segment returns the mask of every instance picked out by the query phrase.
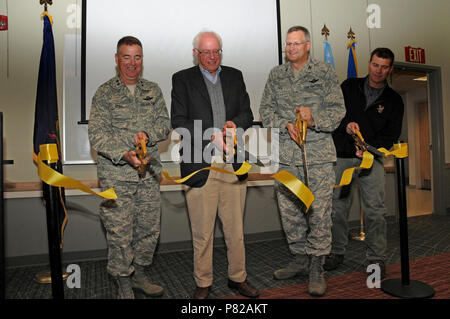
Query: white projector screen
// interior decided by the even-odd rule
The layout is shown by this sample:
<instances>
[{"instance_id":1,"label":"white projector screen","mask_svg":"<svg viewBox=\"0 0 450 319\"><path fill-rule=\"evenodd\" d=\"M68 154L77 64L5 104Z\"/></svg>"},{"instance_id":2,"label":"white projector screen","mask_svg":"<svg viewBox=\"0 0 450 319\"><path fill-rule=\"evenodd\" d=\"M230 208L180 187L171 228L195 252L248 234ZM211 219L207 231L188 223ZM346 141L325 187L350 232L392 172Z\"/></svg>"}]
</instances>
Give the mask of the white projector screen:
<instances>
[{"instance_id":1,"label":"white projector screen","mask_svg":"<svg viewBox=\"0 0 450 319\"><path fill-rule=\"evenodd\" d=\"M194 66L195 61L192 51L192 40L198 32L204 30L212 30L221 35L223 42L223 53L222 64L240 69L243 73L244 78L250 98L251 106L255 121L259 121L259 105L270 69L279 64L279 43L277 8L277 0L166 0L162 1L146 0L96 0L86 2L86 42L86 68L85 72L86 112L86 120L88 120L93 95L100 85L114 76L116 72L114 56L118 40L123 36L131 35L140 39L143 45L143 77L158 83L162 90L169 113L171 100L171 79L174 72ZM86 158L75 158L86 156L77 152L69 158L71 143L80 143L83 138L75 136L71 139L66 131L64 140L66 149L64 163L93 163L90 151ZM167 154L161 154L163 162L171 159ZM171 152L169 147L165 152Z\"/></svg>"}]
</instances>

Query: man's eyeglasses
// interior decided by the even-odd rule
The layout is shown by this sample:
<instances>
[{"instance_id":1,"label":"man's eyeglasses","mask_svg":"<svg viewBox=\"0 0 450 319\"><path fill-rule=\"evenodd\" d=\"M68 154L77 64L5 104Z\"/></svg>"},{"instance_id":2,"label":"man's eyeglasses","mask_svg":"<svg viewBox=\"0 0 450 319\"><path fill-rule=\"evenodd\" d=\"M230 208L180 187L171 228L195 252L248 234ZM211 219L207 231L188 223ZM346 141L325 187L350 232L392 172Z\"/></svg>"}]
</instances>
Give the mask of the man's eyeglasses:
<instances>
[{"instance_id":1,"label":"man's eyeglasses","mask_svg":"<svg viewBox=\"0 0 450 319\"><path fill-rule=\"evenodd\" d=\"M214 54L212 55L217 56L222 54L222 49L218 50L205 50L201 51L197 49L196 50L199 54L208 55Z\"/></svg>"},{"instance_id":2,"label":"man's eyeglasses","mask_svg":"<svg viewBox=\"0 0 450 319\"><path fill-rule=\"evenodd\" d=\"M304 42L286 42L285 45L286 47L290 47L292 46L296 47L300 47L300 45L304 44L310 41L306 41Z\"/></svg>"}]
</instances>

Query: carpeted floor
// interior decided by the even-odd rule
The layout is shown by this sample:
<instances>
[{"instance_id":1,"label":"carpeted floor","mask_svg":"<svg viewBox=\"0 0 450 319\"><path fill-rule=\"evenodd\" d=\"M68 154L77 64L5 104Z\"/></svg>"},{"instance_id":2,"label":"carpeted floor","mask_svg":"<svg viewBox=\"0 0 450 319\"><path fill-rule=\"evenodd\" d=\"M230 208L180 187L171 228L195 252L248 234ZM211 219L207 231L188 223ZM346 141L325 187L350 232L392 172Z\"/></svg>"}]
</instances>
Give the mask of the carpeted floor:
<instances>
[{"instance_id":1,"label":"carpeted floor","mask_svg":"<svg viewBox=\"0 0 450 319\"><path fill-rule=\"evenodd\" d=\"M450 299L450 253L445 253L411 260L409 264L410 270L410 284L413 280L419 281L433 288L434 292L433 298L438 299ZM396 297L386 293L376 287L370 289L367 285L367 273L363 271L340 275L327 278L327 292L323 299L396 299ZM308 283L304 283L264 290L261 292L260 299L317 299L308 294L307 289ZM393 279L402 279L401 263L390 265L387 266L387 275L386 280ZM237 295L225 297L227 299L243 299L244 297Z\"/></svg>"},{"instance_id":2,"label":"carpeted floor","mask_svg":"<svg viewBox=\"0 0 450 319\"><path fill-rule=\"evenodd\" d=\"M408 218L409 251L411 270L411 280L420 280L432 286L436 290L435 298L450 298L450 280L448 271L450 267L450 216L426 215ZM280 239L246 243L248 280L261 291L261 298L310 298L306 291L307 277L303 277L282 281L273 280L273 271L287 264L291 257L285 239ZM350 299L373 298L393 298L376 288L370 289L365 286L366 276L365 243L353 240L349 242L344 262L340 268L326 273L328 288L325 298L343 298ZM195 285L192 275L192 250L183 251L156 253L153 265L147 270L154 282L164 285L165 293L160 299L191 299ZM115 289L113 281L106 273L106 260L78 262L81 270L81 288L69 289L66 285L64 292L66 299L115 299ZM37 284L33 278L44 267L23 267L6 269L6 299L48 299L52 297L50 284ZM214 282L209 298L232 298L233 292L227 286L227 264L225 246L214 247ZM400 278L400 255L398 221L390 218L388 225L388 245L387 272L388 278ZM137 292L136 297L142 299L147 297Z\"/></svg>"}]
</instances>

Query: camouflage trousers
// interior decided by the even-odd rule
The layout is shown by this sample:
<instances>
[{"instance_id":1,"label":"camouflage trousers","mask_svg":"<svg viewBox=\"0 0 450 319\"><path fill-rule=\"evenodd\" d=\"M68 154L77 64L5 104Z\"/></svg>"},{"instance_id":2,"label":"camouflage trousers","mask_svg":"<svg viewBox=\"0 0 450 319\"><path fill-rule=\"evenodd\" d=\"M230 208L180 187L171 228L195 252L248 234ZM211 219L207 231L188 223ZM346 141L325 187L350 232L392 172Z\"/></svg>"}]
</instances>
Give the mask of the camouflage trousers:
<instances>
[{"instance_id":1,"label":"camouflage trousers","mask_svg":"<svg viewBox=\"0 0 450 319\"><path fill-rule=\"evenodd\" d=\"M154 251L159 238L160 232L161 202L159 182L155 178L151 178L137 183L101 180L101 184L104 189L113 187L118 197L116 200L104 200L100 206L100 217L105 228L108 248L108 258L107 271L113 276L127 276L133 273L134 270L133 263L144 266L152 264Z\"/></svg>"},{"instance_id":2,"label":"camouflage trousers","mask_svg":"<svg viewBox=\"0 0 450 319\"><path fill-rule=\"evenodd\" d=\"M275 181L275 191L277 196L282 225L285 233L291 254L304 254L318 256L329 254L331 249L331 230L332 224L331 219L333 187L335 180L335 175L333 169L333 163L326 163L318 165L312 165L308 166L309 188L316 198L305 215L305 206L291 191L277 181ZM296 176L299 180L304 181L304 175L303 166L289 166L280 164L280 170L285 170Z\"/></svg>"}]
</instances>

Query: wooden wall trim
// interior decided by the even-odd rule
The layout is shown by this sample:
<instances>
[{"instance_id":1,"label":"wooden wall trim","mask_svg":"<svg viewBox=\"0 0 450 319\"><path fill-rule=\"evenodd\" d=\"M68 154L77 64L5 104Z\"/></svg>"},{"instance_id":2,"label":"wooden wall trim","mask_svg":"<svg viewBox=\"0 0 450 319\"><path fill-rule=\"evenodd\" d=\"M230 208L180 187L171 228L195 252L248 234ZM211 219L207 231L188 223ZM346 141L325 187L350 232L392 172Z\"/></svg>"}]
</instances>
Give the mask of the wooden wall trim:
<instances>
[{"instance_id":1,"label":"wooden wall trim","mask_svg":"<svg viewBox=\"0 0 450 319\"><path fill-rule=\"evenodd\" d=\"M35 191L42 191L41 182L4 182L4 192L12 192ZM272 174L249 173L249 177L246 181L259 181L272 180L271 178ZM99 184L97 179L95 180L81 180L80 182L92 189L100 188ZM160 185L180 185L163 177L162 177ZM395 173L395 167L385 167L386 173ZM450 164L447 164L446 168L450 168ZM179 178L178 176L174 178Z\"/></svg>"},{"instance_id":2,"label":"wooden wall trim","mask_svg":"<svg viewBox=\"0 0 450 319\"><path fill-rule=\"evenodd\" d=\"M7 192L32 191L42 191L41 182L4 182L4 191ZM249 173L248 181L253 181L270 180L271 174ZM80 182L90 188L100 188L98 180L81 180ZM162 177L160 185L180 185L163 177ZM179 178L178 176L174 178Z\"/></svg>"}]
</instances>

